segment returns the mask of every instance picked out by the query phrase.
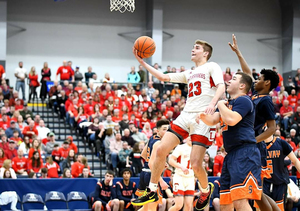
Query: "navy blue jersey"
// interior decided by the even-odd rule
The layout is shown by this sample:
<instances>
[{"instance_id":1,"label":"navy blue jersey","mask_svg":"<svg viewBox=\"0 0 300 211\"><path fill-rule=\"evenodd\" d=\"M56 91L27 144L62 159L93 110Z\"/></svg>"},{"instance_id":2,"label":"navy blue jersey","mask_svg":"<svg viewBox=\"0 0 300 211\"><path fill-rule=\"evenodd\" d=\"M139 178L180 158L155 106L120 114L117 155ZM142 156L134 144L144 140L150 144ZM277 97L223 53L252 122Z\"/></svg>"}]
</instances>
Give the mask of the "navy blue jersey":
<instances>
[{"instance_id":1,"label":"navy blue jersey","mask_svg":"<svg viewBox=\"0 0 300 211\"><path fill-rule=\"evenodd\" d=\"M102 182L98 182L94 192L92 195L94 199L93 201L101 201L104 206L112 199L116 198L115 192L114 189L115 187L107 185L105 185L104 180Z\"/></svg>"},{"instance_id":2,"label":"navy blue jersey","mask_svg":"<svg viewBox=\"0 0 300 211\"><path fill-rule=\"evenodd\" d=\"M230 101L229 102L228 108L240 114L242 117L241 121L239 122L234 126L230 126L221 121L221 125L223 132L224 147L226 151L226 152L230 152L232 150L241 146L246 143L256 143L255 135L254 130L254 125L255 111L253 103L248 95L244 95Z\"/></svg>"},{"instance_id":3,"label":"navy blue jersey","mask_svg":"<svg viewBox=\"0 0 300 211\"><path fill-rule=\"evenodd\" d=\"M136 183L131 181L130 180L128 186L125 185L123 181L123 180L116 182L116 193L117 197L119 200L123 200L126 203L130 202L133 197L134 199L133 195L136 191L137 190Z\"/></svg>"},{"instance_id":4,"label":"navy blue jersey","mask_svg":"<svg viewBox=\"0 0 300 211\"><path fill-rule=\"evenodd\" d=\"M274 138L271 142L267 143L267 165L272 177L271 179L266 179L266 181L274 184L277 185L284 184L282 183L288 184L289 182L289 175L288 170L284 163L284 158L292 152L292 148L291 147L286 141L279 138Z\"/></svg>"},{"instance_id":5,"label":"navy blue jersey","mask_svg":"<svg viewBox=\"0 0 300 211\"><path fill-rule=\"evenodd\" d=\"M253 95L252 98L252 100L255 106L255 120L254 124L255 136L257 136L263 133L263 129L265 125L267 120L275 120L275 114L274 107L271 96L267 95Z\"/></svg>"},{"instance_id":6,"label":"navy blue jersey","mask_svg":"<svg viewBox=\"0 0 300 211\"><path fill-rule=\"evenodd\" d=\"M148 144L147 145L147 153L144 165L144 168L149 169L149 167L148 163L150 159L151 154L153 149L153 145L158 141L160 141L161 138L157 135L153 135L149 140Z\"/></svg>"}]
</instances>

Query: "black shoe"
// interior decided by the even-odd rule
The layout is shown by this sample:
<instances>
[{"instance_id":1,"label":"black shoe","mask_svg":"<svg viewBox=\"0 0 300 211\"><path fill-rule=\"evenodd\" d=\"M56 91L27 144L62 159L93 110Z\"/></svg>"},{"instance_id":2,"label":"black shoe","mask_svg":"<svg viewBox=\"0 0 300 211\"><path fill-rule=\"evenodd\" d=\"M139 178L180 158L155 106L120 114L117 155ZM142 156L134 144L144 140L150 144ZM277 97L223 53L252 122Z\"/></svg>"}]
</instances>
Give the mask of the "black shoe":
<instances>
[{"instance_id":1,"label":"black shoe","mask_svg":"<svg viewBox=\"0 0 300 211\"><path fill-rule=\"evenodd\" d=\"M198 210L203 210L209 205L210 201L211 194L212 194L214 189L214 185L212 183L208 183L210 189L208 193L202 193L197 201L196 206L195 204L195 209ZM200 185L199 187L201 187Z\"/></svg>"},{"instance_id":2,"label":"black shoe","mask_svg":"<svg viewBox=\"0 0 300 211\"><path fill-rule=\"evenodd\" d=\"M158 191L153 192L152 190L151 192L149 188L147 188L147 193L146 191L144 195L143 195L137 199L131 202L132 205L137 206L142 206L149 203L158 201L159 199L157 192Z\"/></svg>"}]
</instances>

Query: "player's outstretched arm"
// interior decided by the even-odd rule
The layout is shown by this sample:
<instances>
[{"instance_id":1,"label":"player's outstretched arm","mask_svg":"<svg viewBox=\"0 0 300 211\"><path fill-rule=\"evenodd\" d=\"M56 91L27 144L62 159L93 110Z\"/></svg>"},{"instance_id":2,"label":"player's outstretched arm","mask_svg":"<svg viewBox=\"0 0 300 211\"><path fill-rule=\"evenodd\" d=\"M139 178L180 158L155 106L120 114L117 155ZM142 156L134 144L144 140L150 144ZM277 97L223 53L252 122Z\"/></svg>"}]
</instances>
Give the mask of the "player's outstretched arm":
<instances>
[{"instance_id":1,"label":"player's outstretched arm","mask_svg":"<svg viewBox=\"0 0 300 211\"><path fill-rule=\"evenodd\" d=\"M238 112L230 110L227 106L228 101L222 100L218 102L218 108L222 119L226 124L230 126L234 126L242 120L242 117Z\"/></svg>"},{"instance_id":2,"label":"player's outstretched arm","mask_svg":"<svg viewBox=\"0 0 300 211\"><path fill-rule=\"evenodd\" d=\"M288 155L289 158L294 165L298 172L300 173L300 162L296 156L295 155L293 151L291 151Z\"/></svg>"},{"instance_id":3,"label":"player's outstretched arm","mask_svg":"<svg viewBox=\"0 0 300 211\"><path fill-rule=\"evenodd\" d=\"M140 64L145 68L153 75L158 79L161 81L170 81L170 78L168 74L164 74L161 72L157 70L148 64L141 58L137 55L137 51L133 46L133 53Z\"/></svg>"},{"instance_id":4,"label":"player's outstretched arm","mask_svg":"<svg viewBox=\"0 0 300 211\"><path fill-rule=\"evenodd\" d=\"M216 85L217 88L216 93L211 101L209 105L205 110L205 113L209 114L213 114L215 111L215 107L218 101L219 100L224 98L225 88L225 84L220 84Z\"/></svg>"},{"instance_id":5,"label":"player's outstretched arm","mask_svg":"<svg viewBox=\"0 0 300 211\"><path fill-rule=\"evenodd\" d=\"M195 121L199 124L199 122L200 120L204 122L205 124L209 126L213 126L219 123L220 121L220 116L219 112L216 112L212 115L207 114L203 112L200 112Z\"/></svg>"},{"instance_id":6,"label":"player's outstretched arm","mask_svg":"<svg viewBox=\"0 0 300 211\"><path fill-rule=\"evenodd\" d=\"M245 73L252 77L252 74L250 69L247 63L238 47L236 36L233 33L232 35L232 45L230 42L228 43L232 50L233 51L235 52L238 58L242 69L244 73Z\"/></svg>"}]
</instances>

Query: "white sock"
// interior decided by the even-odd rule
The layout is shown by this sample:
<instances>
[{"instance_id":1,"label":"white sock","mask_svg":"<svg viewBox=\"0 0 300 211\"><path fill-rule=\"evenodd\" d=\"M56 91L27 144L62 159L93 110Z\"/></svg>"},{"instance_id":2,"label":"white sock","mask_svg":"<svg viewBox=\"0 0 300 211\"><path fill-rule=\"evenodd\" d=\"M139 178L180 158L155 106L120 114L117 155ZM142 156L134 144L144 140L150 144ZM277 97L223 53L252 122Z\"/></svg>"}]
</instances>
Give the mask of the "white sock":
<instances>
[{"instance_id":1,"label":"white sock","mask_svg":"<svg viewBox=\"0 0 300 211\"><path fill-rule=\"evenodd\" d=\"M208 193L210 189L208 184L207 188L205 188L203 189L200 185L201 192L204 193Z\"/></svg>"},{"instance_id":2,"label":"white sock","mask_svg":"<svg viewBox=\"0 0 300 211\"><path fill-rule=\"evenodd\" d=\"M150 190L154 192L157 191L158 187L158 184L152 183L150 181L149 186Z\"/></svg>"}]
</instances>

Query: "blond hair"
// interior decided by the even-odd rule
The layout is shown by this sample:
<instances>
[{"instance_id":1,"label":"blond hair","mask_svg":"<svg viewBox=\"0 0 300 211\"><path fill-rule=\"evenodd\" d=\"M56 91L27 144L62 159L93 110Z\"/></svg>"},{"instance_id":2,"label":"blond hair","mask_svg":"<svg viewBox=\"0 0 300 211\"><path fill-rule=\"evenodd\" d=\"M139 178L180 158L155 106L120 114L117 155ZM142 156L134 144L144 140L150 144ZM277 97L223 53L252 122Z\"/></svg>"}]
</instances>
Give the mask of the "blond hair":
<instances>
[{"instance_id":1,"label":"blond hair","mask_svg":"<svg viewBox=\"0 0 300 211\"><path fill-rule=\"evenodd\" d=\"M7 159L3 162L3 166L2 167L6 169L10 169L11 167L11 160L9 159Z\"/></svg>"},{"instance_id":2,"label":"blond hair","mask_svg":"<svg viewBox=\"0 0 300 211\"><path fill-rule=\"evenodd\" d=\"M202 46L205 52L208 52L207 59L208 60L209 60L212 54L213 50L213 48L211 44L205 41L201 40L197 40L196 39L195 44L198 44Z\"/></svg>"}]
</instances>

